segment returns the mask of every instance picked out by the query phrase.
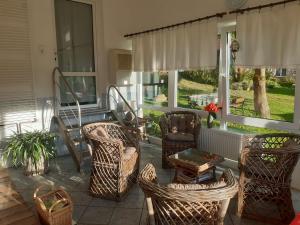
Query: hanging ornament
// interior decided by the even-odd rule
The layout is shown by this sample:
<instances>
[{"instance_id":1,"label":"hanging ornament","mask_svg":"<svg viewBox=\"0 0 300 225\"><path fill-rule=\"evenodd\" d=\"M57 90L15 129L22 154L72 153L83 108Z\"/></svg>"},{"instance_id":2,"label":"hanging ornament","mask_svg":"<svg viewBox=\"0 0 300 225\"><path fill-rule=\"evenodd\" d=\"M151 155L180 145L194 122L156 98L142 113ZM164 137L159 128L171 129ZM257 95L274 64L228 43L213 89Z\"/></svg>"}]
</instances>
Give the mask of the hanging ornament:
<instances>
[{"instance_id":1,"label":"hanging ornament","mask_svg":"<svg viewBox=\"0 0 300 225\"><path fill-rule=\"evenodd\" d=\"M236 56L238 51L239 51L240 47L240 45L237 39L233 39L230 46L232 57L234 62L236 60Z\"/></svg>"}]
</instances>

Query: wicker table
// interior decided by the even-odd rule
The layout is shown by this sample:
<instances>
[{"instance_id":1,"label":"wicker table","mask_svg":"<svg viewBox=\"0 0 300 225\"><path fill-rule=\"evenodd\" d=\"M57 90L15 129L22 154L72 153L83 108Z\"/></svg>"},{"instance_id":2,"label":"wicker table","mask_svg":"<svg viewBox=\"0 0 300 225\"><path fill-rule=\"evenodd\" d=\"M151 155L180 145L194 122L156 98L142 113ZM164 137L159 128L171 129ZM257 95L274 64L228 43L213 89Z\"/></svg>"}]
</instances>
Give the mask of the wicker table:
<instances>
[{"instance_id":1,"label":"wicker table","mask_svg":"<svg viewBox=\"0 0 300 225\"><path fill-rule=\"evenodd\" d=\"M205 151L199 150L192 148L185 150L176 154L169 156L169 160L174 166L176 170L173 182L178 183L201 183L210 181L216 179L215 173L216 165L224 161L223 157L216 154L210 153ZM211 175L212 176L208 176L208 174Z\"/></svg>"}]
</instances>

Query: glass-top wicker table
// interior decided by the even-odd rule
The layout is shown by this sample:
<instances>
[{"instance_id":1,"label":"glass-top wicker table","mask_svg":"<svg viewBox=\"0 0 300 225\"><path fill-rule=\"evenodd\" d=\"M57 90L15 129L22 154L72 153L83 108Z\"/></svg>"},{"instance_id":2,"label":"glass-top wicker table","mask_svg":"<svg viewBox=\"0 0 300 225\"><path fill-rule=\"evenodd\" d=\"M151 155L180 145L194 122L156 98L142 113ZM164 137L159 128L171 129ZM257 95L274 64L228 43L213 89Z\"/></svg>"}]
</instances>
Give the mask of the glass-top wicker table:
<instances>
[{"instance_id":1,"label":"glass-top wicker table","mask_svg":"<svg viewBox=\"0 0 300 225\"><path fill-rule=\"evenodd\" d=\"M224 161L224 157L219 155L200 150L195 149L191 148L169 156L169 160L174 166L176 170L173 182L178 183L201 183L211 181L216 179L215 170L217 165Z\"/></svg>"}]
</instances>

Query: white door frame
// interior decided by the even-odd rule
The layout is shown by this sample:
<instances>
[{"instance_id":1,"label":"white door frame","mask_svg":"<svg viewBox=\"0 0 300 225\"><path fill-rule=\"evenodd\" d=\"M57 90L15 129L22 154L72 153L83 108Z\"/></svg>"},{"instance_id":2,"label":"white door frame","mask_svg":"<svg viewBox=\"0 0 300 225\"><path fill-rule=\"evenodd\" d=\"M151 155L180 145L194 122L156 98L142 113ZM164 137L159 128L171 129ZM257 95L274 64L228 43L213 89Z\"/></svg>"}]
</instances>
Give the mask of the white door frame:
<instances>
[{"instance_id":1,"label":"white door frame","mask_svg":"<svg viewBox=\"0 0 300 225\"><path fill-rule=\"evenodd\" d=\"M97 32L96 7L96 1L94 0L72 0L70 1L77 2L87 4L92 6L93 20L93 30L94 58L94 63L95 71L93 72L64 72L62 73L66 76L94 76L95 78L96 98L96 103L94 104L79 105L83 108L98 107L98 101L99 97L98 88L98 78L97 73L98 75L99 67L97 49L97 39L98 41ZM55 63L58 68L59 64L58 66L57 45L56 27L55 12L55 5L54 0L52 0L52 6L53 24L55 50L54 57L56 58ZM74 106L60 106L59 105L60 109L64 109L68 108L71 109L75 109L78 107ZM57 96L56 97L60 99L60 93L55 93L53 94Z\"/></svg>"}]
</instances>

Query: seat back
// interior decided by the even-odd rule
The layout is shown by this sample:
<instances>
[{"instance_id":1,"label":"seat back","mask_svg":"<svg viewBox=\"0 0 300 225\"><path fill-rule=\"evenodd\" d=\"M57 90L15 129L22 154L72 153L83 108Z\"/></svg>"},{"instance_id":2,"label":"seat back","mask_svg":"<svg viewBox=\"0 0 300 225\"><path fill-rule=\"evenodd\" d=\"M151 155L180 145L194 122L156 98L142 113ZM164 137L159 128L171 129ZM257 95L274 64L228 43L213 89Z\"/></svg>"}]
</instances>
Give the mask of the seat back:
<instances>
[{"instance_id":1,"label":"seat back","mask_svg":"<svg viewBox=\"0 0 300 225\"><path fill-rule=\"evenodd\" d=\"M184 111L176 111L172 112L166 113L166 115L168 123L168 131L171 133L175 133L179 132L184 133L195 134L195 128L199 126L199 119L196 113L192 112Z\"/></svg>"},{"instance_id":2,"label":"seat back","mask_svg":"<svg viewBox=\"0 0 300 225\"><path fill-rule=\"evenodd\" d=\"M85 136L94 139L99 139L99 137L102 137L106 139L116 140L120 140L125 145L123 146L128 146L131 142L131 141L128 137L128 135L120 125L113 123L97 122L99 123L94 123L86 125L83 128L83 132Z\"/></svg>"},{"instance_id":3,"label":"seat back","mask_svg":"<svg viewBox=\"0 0 300 225\"><path fill-rule=\"evenodd\" d=\"M250 177L253 179L259 180L261 182L269 182L278 184L281 183L281 184L290 183L292 174L297 163L299 157L300 151L300 136L293 134L267 134L263 135L258 135L253 138L242 152L241 157L240 164L241 172L244 172L246 177Z\"/></svg>"},{"instance_id":4,"label":"seat back","mask_svg":"<svg viewBox=\"0 0 300 225\"><path fill-rule=\"evenodd\" d=\"M154 215L152 215L155 224L202 224L222 224L223 220L225 216L230 199L237 193L238 189L237 181L230 170L226 171L222 176L224 180L223 185L199 185L195 184L185 185L175 185L172 187L163 186L158 184L155 170L152 164L147 164L140 174L139 177L139 185L143 190L147 199L147 204L151 198L151 203L148 207L149 212L154 211ZM151 220L151 214L150 216L150 222Z\"/></svg>"}]
</instances>

